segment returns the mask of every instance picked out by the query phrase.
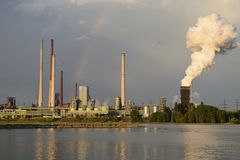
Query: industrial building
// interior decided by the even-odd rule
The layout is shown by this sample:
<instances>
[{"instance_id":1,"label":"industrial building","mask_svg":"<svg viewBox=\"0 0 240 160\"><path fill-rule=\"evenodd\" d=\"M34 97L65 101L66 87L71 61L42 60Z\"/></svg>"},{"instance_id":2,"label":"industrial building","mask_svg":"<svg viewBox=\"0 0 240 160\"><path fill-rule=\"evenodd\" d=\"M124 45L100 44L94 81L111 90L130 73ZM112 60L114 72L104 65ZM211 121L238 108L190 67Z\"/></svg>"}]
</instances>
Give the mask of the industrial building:
<instances>
[{"instance_id":1,"label":"industrial building","mask_svg":"<svg viewBox=\"0 0 240 160\"><path fill-rule=\"evenodd\" d=\"M4 107L4 108L9 109L15 109L16 107L16 98L14 97L7 97L6 103Z\"/></svg>"},{"instance_id":2,"label":"industrial building","mask_svg":"<svg viewBox=\"0 0 240 160\"><path fill-rule=\"evenodd\" d=\"M79 98L81 102L82 107L87 107L88 106L88 102L90 98L89 93L89 87L87 86L79 86Z\"/></svg>"},{"instance_id":3,"label":"industrial building","mask_svg":"<svg viewBox=\"0 0 240 160\"><path fill-rule=\"evenodd\" d=\"M167 106L166 102L167 104L167 99L164 97L160 97L160 104L159 109L160 107L160 112L164 112L164 110Z\"/></svg>"},{"instance_id":4,"label":"industrial building","mask_svg":"<svg viewBox=\"0 0 240 160\"><path fill-rule=\"evenodd\" d=\"M148 118L151 114L158 112L159 112L159 106L155 105L145 105L143 108L143 113L142 114L144 118Z\"/></svg>"},{"instance_id":5,"label":"industrial building","mask_svg":"<svg viewBox=\"0 0 240 160\"><path fill-rule=\"evenodd\" d=\"M121 110L121 105L122 107L121 102L121 97L117 96L115 99L115 110Z\"/></svg>"}]
</instances>

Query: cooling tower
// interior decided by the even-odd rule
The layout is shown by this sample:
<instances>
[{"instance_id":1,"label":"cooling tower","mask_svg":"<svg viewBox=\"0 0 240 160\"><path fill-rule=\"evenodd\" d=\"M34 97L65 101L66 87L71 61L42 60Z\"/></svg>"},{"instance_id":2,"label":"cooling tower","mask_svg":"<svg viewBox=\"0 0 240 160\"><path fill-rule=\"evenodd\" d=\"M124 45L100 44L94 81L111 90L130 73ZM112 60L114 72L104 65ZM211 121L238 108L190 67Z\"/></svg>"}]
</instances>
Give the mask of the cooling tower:
<instances>
[{"instance_id":1,"label":"cooling tower","mask_svg":"<svg viewBox=\"0 0 240 160\"><path fill-rule=\"evenodd\" d=\"M190 86L181 86L180 88L181 102L183 104L188 105L190 102Z\"/></svg>"}]
</instances>

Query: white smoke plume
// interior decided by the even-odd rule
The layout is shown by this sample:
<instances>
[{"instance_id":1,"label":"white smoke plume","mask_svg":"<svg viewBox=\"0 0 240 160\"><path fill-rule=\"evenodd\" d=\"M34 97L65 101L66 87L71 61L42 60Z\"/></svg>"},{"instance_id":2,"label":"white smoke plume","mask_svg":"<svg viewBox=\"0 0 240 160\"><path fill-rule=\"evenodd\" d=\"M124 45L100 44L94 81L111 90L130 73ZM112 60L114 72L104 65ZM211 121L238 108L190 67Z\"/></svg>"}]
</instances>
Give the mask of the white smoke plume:
<instances>
[{"instance_id":1,"label":"white smoke plume","mask_svg":"<svg viewBox=\"0 0 240 160\"><path fill-rule=\"evenodd\" d=\"M192 80L194 79L207 69L213 65L214 61L215 55L220 54L225 54L227 50L231 50L232 49L240 46L240 44L236 42L236 37L237 39L238 34L235 27L225 19L217 14L212 14L207 16L198 18L197 24L189 29L186 36L187 40L187 48L190 48L192 52L191 58L192 62L185 72L186 76L182 80L182 86L191 86Z\"/></svg>"}]
</instances>

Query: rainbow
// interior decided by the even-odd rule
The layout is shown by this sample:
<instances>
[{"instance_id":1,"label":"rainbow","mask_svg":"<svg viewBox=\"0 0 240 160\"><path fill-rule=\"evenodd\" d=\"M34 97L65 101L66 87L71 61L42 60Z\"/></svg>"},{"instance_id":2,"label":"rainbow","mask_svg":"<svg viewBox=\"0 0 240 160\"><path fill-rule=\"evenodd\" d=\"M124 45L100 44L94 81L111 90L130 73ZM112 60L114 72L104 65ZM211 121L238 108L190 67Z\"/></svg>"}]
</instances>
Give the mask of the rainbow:
<instances>
[{"instance_id":1,"label":"rainbow","mask_svg":"<svg viewBox=\"0 0 240 160\"><path fill-rule=\"evenodd\" d=\"M82 74L83 76L84 74L84 72L87 65L88 59L88 55L90 52L92 45L89 43L87 43L84 48L80 55L79 59L80 59L78 64L76 66L75 73L74 77L77 82L80 82ZM90 34L94 34L98 33L100 29L104 26L106 20L107 14L107 10L105 6L98 16L97 15L94 22L92 26L91 28L90 26Z\"/></svg>"}]
</instances>

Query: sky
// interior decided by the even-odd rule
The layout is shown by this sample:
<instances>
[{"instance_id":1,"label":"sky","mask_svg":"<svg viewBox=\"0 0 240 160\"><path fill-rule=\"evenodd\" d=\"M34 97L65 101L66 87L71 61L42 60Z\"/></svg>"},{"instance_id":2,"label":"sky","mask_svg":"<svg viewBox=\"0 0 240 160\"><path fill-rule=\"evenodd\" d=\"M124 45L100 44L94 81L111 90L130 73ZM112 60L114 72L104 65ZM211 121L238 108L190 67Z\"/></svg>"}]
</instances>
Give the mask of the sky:
<instances>
[{"instance_id":1,"label":"sky","mask_svg":"<svg viewBox=\"0 0 240 160\"><path fill-rule=\"evenodd\" d=\"M44 104L47 104L49 69L49 49L51 37L55 40L56 67L56 92L59 92L59 73L62 68L64 72L64 102L70 102L74 92L75 83L90 86L90 96L102 103L108 102L113 105L115 97L120 95L121 52L126 52L126 82L127 86L126 93L127 100L132 100L138 104L147 103L159 103L159 97L166 97L168 105L172 105L179 95L179 89L186 70L191 61L191 51L186 48L186 35L188 28L194 25L199 17L205 16L216 13L227 19L240 29L240 19L239 15L240 5L240 0L203 0L199 1L187 0L0 0L0 7L0 83L0 104L5 102L7 96L15 96L19 105L32 103L38 93L39 63L39 50L40 40L44 38ZM228 55L217 55L214 66L193 81L193 102L198 103L202 102L221 107L225 98L228 107L235 107L235 100L240 97L240 76L239 69L240 49L231 50Z\"/></svg>"}]
</instances>

